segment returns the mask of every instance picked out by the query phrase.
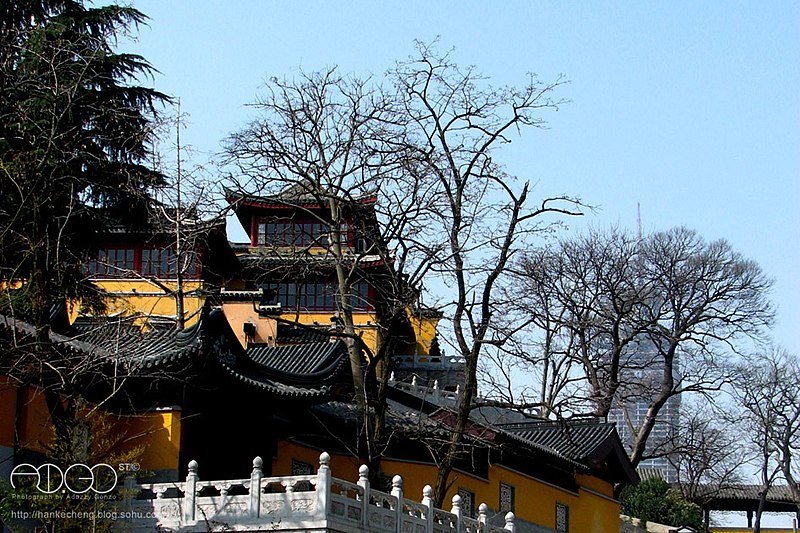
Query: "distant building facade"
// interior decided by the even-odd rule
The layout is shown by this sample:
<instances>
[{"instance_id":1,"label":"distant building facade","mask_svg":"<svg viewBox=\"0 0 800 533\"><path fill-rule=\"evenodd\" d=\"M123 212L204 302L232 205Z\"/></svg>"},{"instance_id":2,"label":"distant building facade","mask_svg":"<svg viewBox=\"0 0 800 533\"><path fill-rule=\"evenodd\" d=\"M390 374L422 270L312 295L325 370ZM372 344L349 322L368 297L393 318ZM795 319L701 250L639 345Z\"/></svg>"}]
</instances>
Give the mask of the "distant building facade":
<instances>
[{"instance_id":1,"label":"distant building facade","mask_svg":"<svg viewBox=\"0 0 800 533\"><path fill-rule=\"evenodd\" d=\"M660 382L663 369L657 350L653 348L651 341L647 340L637 344L636 349L627 355L621 375L622 389L620 396L614 403L608 415L608 421L615 424L621 440L629 451L632 447L636 432L644 423L655 388ZM665 445L678 433L681 400L679 395L671 397L661 409L654 427L649 437L645 455L649 455L660 448L669 449ZM639 463L638 468L658 471L663 479L669 483L679 482L677 469L670 463L668 455L643 460ZM676 383L681 380L681 374L675 376ZM676 368L680 369L680 361L676 359Z\"/></svg>"}]
</instances>

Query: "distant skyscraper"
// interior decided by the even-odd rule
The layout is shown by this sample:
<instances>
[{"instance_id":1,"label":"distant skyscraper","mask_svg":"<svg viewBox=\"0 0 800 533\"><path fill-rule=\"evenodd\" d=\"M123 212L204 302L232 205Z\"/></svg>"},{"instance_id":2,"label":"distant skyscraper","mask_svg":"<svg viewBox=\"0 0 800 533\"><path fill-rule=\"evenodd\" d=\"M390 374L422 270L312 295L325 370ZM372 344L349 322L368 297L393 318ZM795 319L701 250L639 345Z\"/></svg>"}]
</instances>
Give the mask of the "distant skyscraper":
<instances>
[{"instance_id":1,"label":"distant skyscraper","mask_svg":"<svg viewBox=\"0 0 800 533\"><path fill-rule=\"evenodd\" d=\"M616 424L617 430L624 445L630 450L635 436L631 429L637 432L644 422L655 387L660 386L663 369L660 359L650 340L638 344L627 357L620 377L623 384L608 415L608 421ZM679 428L680 396L672 396L660 410L656 423L649 437L645 455L650 454L673 437ZM677 470L670 464L667 455L641 461L638 468L659 469L664 480L671 483L678 481ZM676 374L675 378L678 382L682 376ZM676 368L680 368L679 360L676 360Z\"/></svg>"}]
</instances>

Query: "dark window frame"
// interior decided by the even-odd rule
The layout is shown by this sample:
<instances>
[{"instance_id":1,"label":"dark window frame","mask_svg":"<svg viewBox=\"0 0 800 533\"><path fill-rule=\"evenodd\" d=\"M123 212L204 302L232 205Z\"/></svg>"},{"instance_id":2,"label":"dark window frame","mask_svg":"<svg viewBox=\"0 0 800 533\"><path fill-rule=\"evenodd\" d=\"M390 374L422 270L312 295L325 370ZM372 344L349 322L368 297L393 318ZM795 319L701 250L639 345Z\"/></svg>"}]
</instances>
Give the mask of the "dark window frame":
<instances>
[{"instance_id":1,"label":"dark window frame","mask_svg":"<svg viewBox=\"0 0 800 533\"><path fill-rule=\"evenodd\" d=\"M147 278L172 279L176 278L176 255L173 247L143 244L131 245L107 246L98 250L97 255L87 261L84 265L84 272L93 278L103 279L108 278L119 279L140 276ZM198 250L183 251L184 258L188 258L188 266L183 273L184 279L200 279L201 257Z\"/></svg>"},{"instance_id":2,"label":"dark window frame","mask_svg":"<svg viewBox=\"0 0 800 533\"><path fill-rule=\"evenodd\" d=\"M560 502L555 502L555 519L554 528L556 532L561 533L569 533L569 506L565 504ZM563 511L564 523L563 525L559 525L559 511Z\"/></svg>"},{"instance_id":3,"label":"dark window frame","mask_svg":"<svg viewBox=\"0 0 800 533\"><path fill-rule=\"evenodd\" d=\"M498 508L500 512L504 513L511 512L515 512L515 487L509 483L501 482L499 484L499 491ZM503 495L504 489L509 492L510 501L508 505L504 505L504 499Z\"/></svg>"},{"instance_id":4,"label":"dark window frame","mask_svg":"<svg viewBox=\"0 0 800 533\"><path fill-rule=\"evenodd\" d=\"M261 284L262 289L274 291L275 295L275 303L279 303L283 309L293 310L298 308L302 311L341 311L340 300L335 282L315 281L306 282L269 282ZM373 289L368 282L360 281L352 285L351 305L355 312L368 312L374 310L373 297Z\"/></svg>"}]
</instances>

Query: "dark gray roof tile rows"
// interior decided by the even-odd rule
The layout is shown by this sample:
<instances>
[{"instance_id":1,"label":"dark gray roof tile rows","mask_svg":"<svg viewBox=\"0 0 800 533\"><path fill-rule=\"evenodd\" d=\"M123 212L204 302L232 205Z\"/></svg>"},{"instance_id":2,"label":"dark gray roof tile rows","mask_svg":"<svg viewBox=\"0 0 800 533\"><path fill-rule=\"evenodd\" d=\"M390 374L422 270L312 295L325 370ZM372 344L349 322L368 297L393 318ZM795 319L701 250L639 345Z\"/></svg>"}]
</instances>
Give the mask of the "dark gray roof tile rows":
<instances>
[{"instance_id":1,"label":"dark gray roof tile rows","mask_svg":"<svg viewBox=\"0 0 800 533\"><path fill-rule=\"evenodd\" d=\"M341 378L347 368L347 352L344 343L338 342L322 342L283 346L255 345L248 348L233 364L220 360L222 368L236 380L279 396L289 397L318 398L328 397L332 392L335 385L341 382Z\"/></svg>"},{"instance_id":2,"label":"dark gray roof tile rows","mask_svg":"<svg viewBox=\"0 0 800 533\"><path fill-rule=\"evenodd\" d=\"M763 489L763 485L745 485L730 485L722 487L701 487L699 492L712 496L716 499L743 500L758 500ZM795 503L789 487L785 485L770 486L767 492L767 501L778 502Z\"/></svg>"},{"instance_id":3,"label":"dark gray roof tile rows","mask_svg":"<svg viewBox=\"0 0 800 533\"><path fill-rule=\"evenodd\" d=\"M326 378L342 364L346 351L343 342L321 342L281 346L254 345L247 348L247 358L264 373L296 382L312 383Z\"/></svg>"},{"instance_id":4,"label":"dark gray roof tile rows","mask_svg":"<svg viewBox=\"0 0 800 533\"><path fill-rule=\"evenodd\" d=\"M322 191L319 185L314 183L304 183L300 182L288 186L276 193L264 195L245 194L225 187L225 193L231 203L238 201L267 206L283 206L287 207L302 206L318 206L323 208L327 207L327 202L329 195ZM364 192L339 198L346 202L364 203L375 200L377 191L362 191Z\"/></svg>"},{"instance_id":5,"label":"dark gray roof tile rows","mask_svg":"<svg viewBox=\"0 0 800 533\"><path fill-rule=\"evenodd\" d=\"M304 247L297 249L288 248L284 250L268 248L262 250L239 254L238 259L244 269L257 270L284 270L302 268L311 270L316 269L329 269L335 266L337 260L331 254L325 253L317 254L308 252ZM384 263L378 255L345 254L343 258L347 264L356 265L361 268L369 268L379 266Z\"/></svg>"},{"instance_id":6,"label":"dark gray roof tile rows","mask_svg":"<svg viewBox=\"0 0 800 533\"><path fill-rule=\"evenodd\" d=\"M293 386L260 376L261 377L253 377L246 372L242 372L229 365L222 363L222 367L235 379L249 386L264 390L274 395L285 397L291 397L314 398L327 397L331 391L330 385L321 385L317 387L301 387Z\"/></svg>"},{"instance_id":7,"label":"dark gray roof tile rows","mask_svg":"<svg viewBox=\"0 0 800 533\"><path fill-rule=\"evenodd\" d=\"M528 442L549 448L563 456L578 461L582 461L589 457L615 433L615 424L596 421L532 421L518 424L504 424L500 426L504 430Z\"/></svg>"},{"instance_id":8,"label":"dark gray roof tile rows","mask_svg":"<svg viewBox=\"0 0 800 533\"><path fill-rule=\"evenodd\" d=\"M135 324L136 317L119 317L98 319L78 318L73 325L61 333L50 332L51 341L79 353L89 354L135 368L146 369L181 361L194 356L201 351L203 343L201 320L189 328L179 331L175 329L174 323L156 324L152 327L143 329ZM0 321L5 328L12 328L26 334L32 334L35 328L29 323L9 317L1 316Z\"/></svg>"},{"instance_id":9,"label":"dark gray roof tile rows","mask_svg":"<svg viewBox=\"0 0 800 533\"><path fill-rule=\"evenodd\" d=\"M199 353L202 347L202 321L200 320L190 327L180 331L176 329L173 323L161 324L151 324L149 328L144 330L134 323L134 317L98 319L78 318L67 333L72 340L96 347L108 357L149 368L179 361Z\"/></svg>"}]
</instances>

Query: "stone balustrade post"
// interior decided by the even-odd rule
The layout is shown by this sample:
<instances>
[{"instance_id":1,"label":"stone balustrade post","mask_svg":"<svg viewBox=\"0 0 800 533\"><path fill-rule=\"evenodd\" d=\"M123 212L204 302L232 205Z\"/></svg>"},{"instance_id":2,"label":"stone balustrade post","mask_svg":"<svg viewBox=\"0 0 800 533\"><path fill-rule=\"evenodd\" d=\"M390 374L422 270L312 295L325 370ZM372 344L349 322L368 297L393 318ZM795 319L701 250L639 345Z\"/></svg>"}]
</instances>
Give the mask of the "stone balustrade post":
<instances>
[{"instance_id":1,"label":"stone balustrade post","mask_svg":"<svg viewBox=\"0 0 800 533\"><path fill-rule=\"evenodd\" d=\"M320 465L318 470L316 488L315 486L316 504L316 508L321 515L321 517L326 519L328 515L331 489L331 484L330 455L326 452L320 453L319 461Z\"/></svg>"},{"instance_id":2,"label":"stone balustrade post","mask_svg":"<svg viewBox=\"0 0 800 533\"><path fill-rule=\"evenodd\" d=\"M363 495L361 496L362 520L362 526L366 529L369 523L369 508L370 496L369 469L368 465L361 465L359 469L359 478L357 483L363 490Z\"/></svg>"},{"instance_id":3,"label":"stone balustrade post","mask_svg":"<svg viewBox=\"0 0 800 533\"><path fill-rule=\"evenodd\" d=\"M450 513L456 516L456 521L457 533L461 533L462 530L461 511L462 498L459 494L455 494L452 499L452 507Z\"/></svg>"},{"instance_id":4,"label":"stone balustrade post","mask_svg":"<svg viewBox=\"0 0 800 533\"><path fill-rule=\"evenodd\" d=\"M480 531L484 533L488 531L488 519L487 515L488 511L488 507L486 503L482 503L479 505L478 514L479 514L478 518Z\"/></svg>"},{"instance_id":5,"label":"stone balustrade post","mask_svg":"<svg viewBox=\"0 0 800 533\"><path fill-rule=\"evenodd\" d=\"M191 460L188 465L188 473L186 478L184 496L184 522L193 522L195 518L196 499L198 475L198 464L196 460Z\"/></svg>"},{"instance_id":6,"label":"stone balustrade post","mask_svg":"<svg viewBox=\"0 0 800 533\"><path fill-rule=\"evenodd\" d=\"M432 500L433 490L430 485L425 485L423 489L423 497L421 503L427 507L426 514L426 529L427 533L433 533L433 528L434 524L433 517L433 498Z\"/></svg>"},{"instance_id":7,"label":"stone balustrade post","mask_svg":"<svg viewBox=\"0 0 800 533\"><path fill-rule=\"evenodd\" d=\"M253 469L251 473L249 496L249 516L252 518L256 518L260 517L261 487L261 482L263 478L263 462L262 457L258 456L253 459Z\"/></svg>"},{"instance_id":8,"label":"stone balustrade post","mask_svg":"<svg viewBox=\"0 0 800 533\"><path fill-rule=\"evenodd\" d=\"M515 520L515 514L512 512L508 512L505 516L505 523L504 528L505 530L513 533L516 531Z\"/></svg>"},{"instance_id":9,"label":"stone balustrade post","mask_svg":"<svg viewBox=\"0 0 800 533\"><path fill-rule=\"evenodd\" d=\"M403 478L399 475L395 475L392 479L392 484L391 495L397 499L396 508L395 507L396 532L401 533L402 529L403 511Z\"/></svg>"}]
</instances>

